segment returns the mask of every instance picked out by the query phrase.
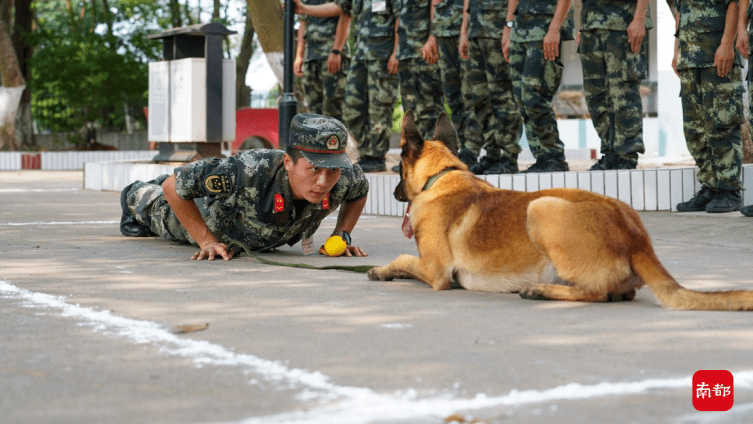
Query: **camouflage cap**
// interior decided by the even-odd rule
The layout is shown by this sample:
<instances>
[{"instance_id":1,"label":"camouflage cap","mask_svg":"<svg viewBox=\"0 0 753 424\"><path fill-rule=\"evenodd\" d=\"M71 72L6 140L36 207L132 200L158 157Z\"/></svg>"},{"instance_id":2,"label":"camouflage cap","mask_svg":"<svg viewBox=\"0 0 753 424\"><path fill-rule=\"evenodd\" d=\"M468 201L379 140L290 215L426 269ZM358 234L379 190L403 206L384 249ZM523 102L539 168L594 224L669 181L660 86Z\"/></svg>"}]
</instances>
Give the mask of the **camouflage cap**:
<instances>
[{"instance_id":1,"label":"camouflage cap","mask_svg":"<svg viewBox=\"0 0 753 424\"><path fill-rule=\"evenodd\" d=\"M344 124L337 119L321 115L302 113L295 116L292 120L289 132L289 146L299 150L306 159L314 165L321 168L352 168L352 164L346 152L348 132Z\"/></svg>"}]
</instances>

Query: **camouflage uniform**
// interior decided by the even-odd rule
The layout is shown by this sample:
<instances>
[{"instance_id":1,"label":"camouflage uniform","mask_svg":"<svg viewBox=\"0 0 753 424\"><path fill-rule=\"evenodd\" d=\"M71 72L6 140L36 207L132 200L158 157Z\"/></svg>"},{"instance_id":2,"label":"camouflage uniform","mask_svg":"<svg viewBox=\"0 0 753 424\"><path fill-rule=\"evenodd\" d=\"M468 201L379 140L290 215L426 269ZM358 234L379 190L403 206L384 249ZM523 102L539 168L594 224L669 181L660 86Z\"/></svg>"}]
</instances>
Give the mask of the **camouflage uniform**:
<instances>
[{"instance_id":1,"label":"camouflage uniform","mask_svg":"<svg viewBox=\"0 0 753 424\"><path fill-rule=\"evenodd\" d=\"M396 75L388 74L388 60L394 48L394 26L396 17L391 0L386 1L386 9L382 11L372 12L372 0L336 0L337 5L354 20L355 50L348 73L345 92L345 108L343 112L344 122L358 143L358 150L361 157L384 158L389 148L389 140L392 133L392 116L398 88L398 80Z\"/></svg>"},{"instance_id":2,"label":"camouflage uniform","mask_svg":"<svg viewBox=\"0 0 753 424\"><path fill-rule=\"evenodd\" d=\"M422 48L431 34L430 29L431 0L394 0L399 6L399 22L398 31L399 43L397 57L400 63L399 68L399 80L403 111L412 110L416 118L416 125L419 132L426 140L433 137L436 120L439 115L444 109L444 102L439 68L437 64L430 65L422 58Z\"/></svg>"},{"instance_id":3,"label":"camouflage uniform","mask_svg":"<svg viewBox=\"0 0 753 424\"><path fill-rule=\"evenodd\" d=\"M520 0L517 6L513 28L511 32L509 57L514 96L525 122L526 134L532 153L539 163L557 163L566 169L564 150L564 144L560 139L555 114L552 107L552 100L561 82L564 66L560 55L553 61L545 60L543 49L543 41L555 12L557 0ZM574 22L572 8L561 26L560 41L573 40Z\"/></svg>"},{"instance_id":4,"label":"camouflage uniform","mask_svg":"<svg viewBox=\"0 0 753 424\"><path fill-rule=\"evenodd\" d=\"M472 93L469 107L479 122L478 133L471 130L467 135L464 148L477 154L483 146L489 159L505 158L517 169L517 157L521 150L519 142L522 132L522 120L512 94L512 84L509 66L501 51L501 42L507 8L506 2L499 0L470 0L469 7L468 36L469 40L468 51L469 58L468 71L468 83ZM472 145L480 139L484 141L482 145Z\"/></svg>"},{"instance_id":5,"label":"camouflage uniform","mask_svg":"<svg viewBox=\"0 0 753 424\"><path fill-rule=\"evenodd\" d=\"M254 251L269 251L285 244L293 245L303 238L311 237L318 228L323 219L343 203L357 201L368 194L368 183L359 167L355 166L351 169L342 169L341 177L330 192L328 205L307 203L300 213L295 207L286 169L283 164L284 151L255 149L242 152L233 157L223 159L211 158L200 160L175 169L176 191L181 198L194 201L211 232L224 244L238 243ZM170 241L196 243L178 220L164 196L161 185L169 175L164 175L150 182L137 181L124 189L121 200L124 211L128 210L135 216L138 223L149 228L150 232Z\"/></svg>"},{"instance_id":6,"label":"camouflage uniform","mask_svg":"<svg viewBox=\"0 0 753 424\"><path fill-rule=\"evenodd\" d=\"M680 14L680 22L678 34L679 44L679 55L677 67L681 80L681 96L683 108L684 130L687 145L699 168L698 179L704 188L712 190L738 191L743 188L740 180L742 161L742 144L740 126L743 121L742 97L744 90L742 83L741 67L742 61L736 50L734 65L726 77L719 77L714 62L714 55L720 45L724 29L728 5L734 0L676 0L675 4Z\"/></svg>"},{"instance_id":7,"label":"camouflage uniform","mask_svg":"<svg viewBox=\"0 0 753 424\"><path fill-rule=\"evenodd\" d=\"M461 59L458 48L460 30L462 19L463 0L444 0L435 6L434 19L431 26L431 32L436 37L439 56L438 62L445 99L450 109L453 123L459 137L461 146L465 146L465 140L476 133L477 139L468 142L468 145L481 146L482 140L480 136L481 132L477 121L468 106L471 102L471 94L467 78L467 63ZM473 159L479 154L477 150ZM468 127L472 128L469 132Z\"/></svg>"},{"instance_id":8,"label":"camouflage uniform","mask_svg":"<svg viewBox=\"0 0 753 424\"><path fill-rule=\"evenodd\" d=\"M593 124L601 140L601 152L604 157L604 166L612 170L617 164L617 157L622 158L631 169L636 167L639 153L644 153L642 120L643 116L642 101L640 93L640 80L647 78L648 68L648 34L643 39L641 49L638 53L633 53L630 46L627 30L634 17L636 9L636 0L583 0L581 18L579 54L582 64L585 96ZM645 18L645 26L647 30L652 28L648 7Z\"/></svg>"},{"instance_id":9,"label":"camouflage uniform","mask_svg":"<svg viewBox=\"0 0 753 424\"><path fill-rule=\"evenodd\" d=\"M350 63L350 45L346 42L341 50L341 70L336 74L331 74L327 69L327 61L332 49L339 17L320 18L305 16L301 19L306 22L305 45L305 57L303 71L302 84L309 110L313 113L333 117L342 121L342 110L344 98L346 78L346 72ZM306 4L315 5L325 3L325 0L308 0Z\"/></svg>"},{"instance_id":10,"label":"camouflage uniform","mask_svg":"<svg viewBox=\"0 0 753 424\"><path fill-rule=\"evenodd\" d=\"M749 98L749 128L753 130L753 68L750 57L751 52L751 48L753 48L753 33L750 29L753 25L753 2L749 2L748 7L746 12L749 25L749 31L748 29L749 39L749 54L748 67L747 78Z\"/></svg>"}]
</instances>

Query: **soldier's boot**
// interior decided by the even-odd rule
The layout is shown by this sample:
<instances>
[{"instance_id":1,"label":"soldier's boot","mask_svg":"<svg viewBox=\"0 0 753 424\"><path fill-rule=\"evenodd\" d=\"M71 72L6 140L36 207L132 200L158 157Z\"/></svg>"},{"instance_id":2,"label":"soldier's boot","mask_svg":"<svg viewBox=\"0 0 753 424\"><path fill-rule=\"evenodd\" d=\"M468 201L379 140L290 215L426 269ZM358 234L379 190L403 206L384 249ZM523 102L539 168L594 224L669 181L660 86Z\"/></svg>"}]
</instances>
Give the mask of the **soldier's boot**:
<instances>
[{"instance_id":1,"label":"soldier's boot","mask_svg":"<svg viewBox=\"0 0 753 424\"><path fill-rule=\"evenodd\" d=\"M147 237L153 235L149 229L149 228L139 223L128 207L126 201L128 194L134 185L143 185L144 183L137 181L131 184L130 184L123 189L120 200L121 202L122 213L120 223L120 231L124 236L137 237Z\"/></svg>"},{"instance_id":2,"label":"soldier's boot","mask_svg":"<svg viewBox=\"0 0 753 424\"><path fill-rule=\"evenodd\" d=\"M613 169L622 170L631 170L637 168L637 160L633 160L628 158L619 156Z\"/></svg>"},{"instance_id":3,"label":"soldier's boot","mask_svg":"<svg viewBox=\"0 0 753 424\"><path fill-rule=\"evenodd\" d=\"M381 172L386 170L385 157L380 157L366 156L359 159L358 165L362 168L363 172L367 173L374 172Z\"/></svg>"},{"instance_id":4,"label":"soldier's boot","mask_svg":"<svg viewBox=\"0 0 753 424\"><path fill-rule=\"evenodd\" d=\"M148 227L139 223L127 205L127 196L132 189L137 189L142 186L148 184L161 185L170 176L166 174L158 177L145 183L137 181L126 186L121 193L121 204L122 212L120 224L120 230L123 235L134 237L142 237L157 236Z\"/></svg>"},{"instance_id":5,"label":"soldier's boot","mask_svg":"<svg viewBox=\"0 0 753 424\"><path fill-rule=\"evenodd\" d=\"M563 159L558 160L549 158L545 156L537 158L536 163L524 171L524 173L532 173L555 172L564 172L569 171L569 166L565 160Z\"/></svg>"},{"instance_id":6,"label":"soldier's boot","mask_svg":"<svg viewBox=\"0 0 753 424\"><path fill-rule=\"evenodd\" d=\"M463 148L458 152L458 156L460 160L470 168L470 167L479 162L478 161L477 157L478 155L467 149Z\"/></svg>"},{"instance_id":7,"label":"soldier's boot","mask_svg":"<svg viewBox=\"0 0 753 424\"><path fill-rule=\"evenodd\" d=\"M504 174L513 174L519 172L518 164L513 162L508 158L503 156L499 159L490 167L484 172L485 175Z\"/></svg>"},{"instance_id":8,"label":"soldier's boot","mask_svg":"<svg viewBox=\"0 0 753 424\"><path fill-rule=\"evenodd\" d=\"M590 171L605 170L609 170L616 169L615 167L617 162L617 155L613 153L607 153L602 156L589 170Z\"/></svg>"},{"instance_id":9,"label":"soldier's boot","mask_svg":"<svg viewBox=\"0 0 753 424\"><path fill-rule=\"evenodd\" d=\"M488 156L485 156L479 160L479 162L469 167L470 171L477 175L481 175L493 165L498 159L489 158Z\"/></svg>"},{"instance_id":10,"label":"soldier's boot","mask_svg":"<svg viewBox=\"0 0 753 424\"><path fill-rule=\"evenodd\" d=\"M711 213L722 213L736 211L740 210L742 206L742 199L738 191L720 189L715 192L714 196L705 207L706 212Z\"/></svg>"},{"instance_id":11,"label":"soldier's boot","mask_svg":"<svg viewBox=\"0 0 753 424\"><path fill-rule=\"evenodd\" d=\"M749 217L753 217L753 205L747 205L749 206L742 207L740 210L740 212L744 215Z\"/></svg>"},{"instance_id":12,"label":"soldier's boot","mask_svg":"<svg viewBox=\"0 0 753 424\"><path fill-rule=\"evenodd\" d=\"M676 207L678 211L683 212L705 211L706 207L713 198L715 194L713 190L707 187L702 187L702 189L698 192L689 200L685 202L678 203Z\"/></svg>"}]
</instances>

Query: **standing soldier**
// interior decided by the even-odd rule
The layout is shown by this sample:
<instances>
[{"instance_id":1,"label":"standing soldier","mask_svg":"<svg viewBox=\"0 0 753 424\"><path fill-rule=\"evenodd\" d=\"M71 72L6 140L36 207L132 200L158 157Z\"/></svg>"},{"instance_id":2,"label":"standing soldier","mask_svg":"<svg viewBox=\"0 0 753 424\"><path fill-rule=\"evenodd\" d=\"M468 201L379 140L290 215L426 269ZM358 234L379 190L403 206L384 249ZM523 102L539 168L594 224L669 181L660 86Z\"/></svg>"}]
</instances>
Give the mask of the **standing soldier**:
<instances>
[{"instance_id":1,"label":"standing soldier","mask_svg":"<svg viewBox=\"0 0 753 424\"><path fill-rule=\"evenodd\" d=\"M358 163L365 172L378 172L386 170L385 156L389 148L389 141L392 131L392 114L398 87L397 35L397 19L392 2L384 0L340 0L317 5L306 5L296 0L296 13L320 17L335 16L341 13L351 16L355 23L355 49L348 72L345 93L345 108L343 112L344 122L357 141L360 158Z\"/></svg>"},{"instance_id":2,"label":"standing soldier","mask_svg":"<svg viewBox=\"0 0 753 424\"><path fill-rule=\"evenodd\" d=\"M753 68L750 59L750 46L753 46L753 31L749 32L748 27L749 22L753 19L753 3L748 0L740 0L738 24L737 47L739 51L748 61L748 71L747 75L748 87L749 105L753 105ZM740 211L744 215L753 217L753 205L742 207ZM749 131L753 126L753 108L749 108Z\"/></svg>"},{"instance_id":3,"label":"standing soldier","mask_svg":"<svg viewBox=\"0 0 753 424\"><path fill-rule=\"evenodd\" d=\"M351 18L347 15L342 14L337 16L322 18L305 16L301 21L298 32L298 42L294 67L295 74L301 78L305 97L311 113L329 116L342 121L342 108L344 97L346 78L346 72L349 66L350 47L346 42ZM324 0L309 0L309 4L321 4Z\"/></svg>"},{"instance_id":4,"label":"standing soldier","mask_svg":"<svg viewBox=\"0 0 753 424\"><path fill-rule=\"evenodd\" d=\"M582 8L579 51L582 64L585 96L593 124L601 140L601 158L590 170L633 169L637 168L638 154L645 152L643 141L643 112L639 81L648 77L648 38L645 31L652 28L648 7L649 0L583 0Z\"/></svg>"},{"instance_id":5,"label":"standing soldier","mask_svg":"<svg viewBox=\"0 0 753 424\"><path fill-rule=\"evenodd\" d=\"M400 0L400 5L398 31L399 46L397 56L399 63L399 84L403 110L412 110L416 118L416 127L423 138L430 139L433 135L435 122L440 113L444 110L444 102L439 70L437 53L436 37L430 32L431 18L431 0Z\"/></svg>"},{"instance_id":6,"label":"standing soldier","mask_svg":"<svg viewBox=\"0 0 753 424\"><path fill-rule=\"evenodd\" d=\"M564 144L560 139L552 102L561 82L564 67L560 54L562 41L574 39L574 19L570 0L508 0L507 20L502 42L502 48L505 58L509 61L515 99L524 119L528 141L532 153L536 159L536 163L524 172L547 172L568 171L569 167L565 159Z\"/></svg>"},{"instance_id":7,"label":"standing soldier","mask_svg":"<svg viewBox=\"0 0 753 424\"><path fill-rule=\"evenodd\" d=\"M472 103L469 108L479 122L482 135L466 137L464 148L477 155L483 147L487 154L478 163L471 166L470 170L476 174L501 174L518 172L518 155L521 150L519 143L522 132L522 120L512 94L512 84L509 67L500 50L506 8L502 0L465 0L458 48L462 59L470 61L467 68L469 85L472 93ZM483 138L483 145L472 145L473 141Z\"/></svg>"},{"instance_id":8,"label":"standing soldier","mask_svg":"<svg viewBox=\"0 0 753 424\"><path fill-rule=\"evenodd\" d=\"M463 10L463 0L432 0L433 14L431 32L435 37L438 50L440 74L445 99L451 111L452 121L460 139L460 146L466 146L465 140L476 135L477 139L468 142L469 145L478 146L482 144L480 127L469 107L471 103L469 85L467 79L467 62L461 60L458 49ZM462 147L459 153L460 160L470 167L477 162L478 153Z\"/></svg>"},{"instance_id":9,"label":"standing soldier","mask_svg":"<svg viewBox=\"0 0 753 424\"><path fill-rule=\"evenodd\" d=\"M732 212L740 209L742 205L740 192L743 188L740 179L742 164L742 144L740 126L743 121L742 96L744 91L741 74L741 60L734 47L737 32L738 4L737 0L675 0L676 11L674 15L677 27L674 62L681 81L681 96L683 111L684 132L688 148L699 168L698 179L703 188L688 201L677 204L678 211Z\"/></svg>"}]
</instances>

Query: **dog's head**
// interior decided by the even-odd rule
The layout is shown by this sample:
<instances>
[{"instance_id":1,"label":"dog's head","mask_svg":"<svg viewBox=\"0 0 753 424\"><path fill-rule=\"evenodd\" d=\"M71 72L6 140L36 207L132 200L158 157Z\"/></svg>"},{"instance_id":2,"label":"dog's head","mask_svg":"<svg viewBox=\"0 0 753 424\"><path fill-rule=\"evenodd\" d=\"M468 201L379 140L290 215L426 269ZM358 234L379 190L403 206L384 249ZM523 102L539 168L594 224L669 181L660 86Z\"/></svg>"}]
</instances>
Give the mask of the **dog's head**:
<instances>
[{"instance_id":1,"label":"dog's head","mask_svg":"<svg viewBox=\"0 0 753 424\"><path fill-rule=\"evenodd\" d=\"M394 192L394 197L400 201L412 201L422 190L430 178L445 169L452 168L467 170L466 166L457 157L457 152L460 146L457 133L448 115L442 111L437 120L433 140L424 141L416 127L413 111L407 110L402 121L401 144L400 181Z\"/></svg>"}]
</instances>

